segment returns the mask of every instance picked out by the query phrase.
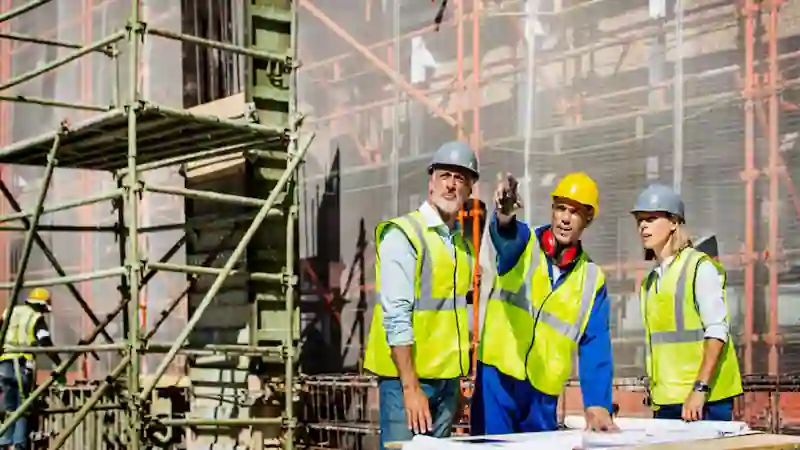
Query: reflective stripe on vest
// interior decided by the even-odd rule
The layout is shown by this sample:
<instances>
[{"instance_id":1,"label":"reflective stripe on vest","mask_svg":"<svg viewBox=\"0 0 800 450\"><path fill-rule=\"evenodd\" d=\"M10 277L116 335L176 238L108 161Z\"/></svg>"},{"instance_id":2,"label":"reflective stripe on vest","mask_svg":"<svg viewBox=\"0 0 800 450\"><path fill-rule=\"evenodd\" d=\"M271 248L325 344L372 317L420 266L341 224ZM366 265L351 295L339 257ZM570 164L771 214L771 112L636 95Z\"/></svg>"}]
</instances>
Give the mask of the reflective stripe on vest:
<instances>
[{"instance_id":1,"label":"reflective stripe on vest","mask_svg":"<svg viewBox=\"0 0 800 450\"><path fill-rule=\"evenodd\" d=\"M424 238L421 224L417 220L411 219L409 221L417 237L422 244L419 250L421 254L420 283L420 293L415 300L414 305L415 310L424 311L441 311L447 309L452 310L453 306L453 297L437 298L433 296L433 270L434 265L430 254L430 250ZM456 295L455 308L467 308L467 302L466 293L461 295ZM472 262L472 253L470 247L465 246L469 256L468 260ZM468 264L469 272L469 279L472 279L473 264Z\"/></svg>"},{"instance_id":2,"label":"reflective stripe on vest","mask_svg":"<svg viewBox=\"0 0 800 450\"><path fill-rule=\"evenodd\" d=\"M405 233L417 254L417 276L415 282L415 295L412 319L414 338L414 364L419 378L453 378L467 374L469 370L469 340L466 296L472 285L472 248L459 234L455 235L453 241L453 252L449 251L442 238L436 231L427 227L420 213L416 212L378 225L376 229L376 243L381 241L383 228L391 222ZM397 377L397 370L392 360L383 323L383 310L380 304L380 260L376 259L376 299L364 360L364 368L380 376Z\"/></svg>"},{"instance_id":3,"label":"reflective stripe on vest","mask_svg":"<svg viewBox=\"0 0 800 450\"><path fill-rule=\"evenodd\" d=\"M500 289L497 295L497 299L508 303L521 309L529 311L532 317L540 322L546 323L571 340L577 343L582 336L583 332L582 326L590 311L595 294L593 287L597 281L599 269L596 264L588 263L586 268L587 272L584 279L578 320L574 323L567 323L551 313L534 307L528 297L533 281L533 273L538 269L540 258L539 252L532 252L532 258L524 280L526 280L518 291L514 292L503 289Z\"/></svg>"},{"instance_id":4,"label":"reflective stripe on vest","mask_svg":"<svg viewBox=\"0 0 800 450\"><path fill-rule=\"evenodd\" d=\"M42 314L27 305L20 305L14 308L10 321L8 330L4 342L4 348L14 347L33 346L36 342L34 331L35 323ZM32 360L35 355L28 353L4 352L0 357L0 361L21 358ZM8 308L3 312L3 319L8 321Z\"/></svg>"},{"instance_id":5,"label":"reflective stripe on vest","mask_svg":"<svg viewBox=\"0 0 800 450\"><path fill-rule=\"evenodd\" d=\"M523 255L512 270L495 278L495 286L487 303L478 356L483 363L494 366L503 373L520 380L527 379L537 389L546 394L556 396L560 394L571 373L573 356L585 330L597 292L603 283L602 270L583 255L561 283L553 290L545 257L534 235L529 242Z\"/></svg>"},{"instance_id":6,"label":"reflective stripe on vest","mask_svg":"<svg viewBox=\"0 0 800 450\"><path fill-rule=\"evenodd\" d=\"M713 264L724 278L724 269L706 255L689 248L683 250L662 275L659 287L655 289L654 271L644 281L641 288L641 309L647 335L646 358L646 368L651 381L651 395L654 405L682 404L691 390L704 357L705 333L699 313L694 305L694 281L697 268L703 260ZM735 350L729 335L721 353L715 374L709 382L710 390L706 401L716 401L742 394L741 377ZM723 282L723 301L725 295ZM693 324L687 326L687 320Z\"/></svg>"}]
</instances>

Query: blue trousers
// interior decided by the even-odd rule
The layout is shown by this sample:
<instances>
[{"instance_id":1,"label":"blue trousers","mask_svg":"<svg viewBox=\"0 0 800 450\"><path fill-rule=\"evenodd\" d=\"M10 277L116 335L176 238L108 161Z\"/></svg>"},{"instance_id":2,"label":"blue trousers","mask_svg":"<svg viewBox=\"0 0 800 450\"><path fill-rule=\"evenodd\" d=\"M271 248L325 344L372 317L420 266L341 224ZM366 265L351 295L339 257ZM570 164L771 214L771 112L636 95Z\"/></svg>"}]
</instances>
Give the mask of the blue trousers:
<instances>
[{"instance_id":1,"label":"blue trousers","mask_svg":"<svg viewBox=\"0 0 800 450\"><path fill-rule=\"evenodd\" d=\"M495 367L478 362L475 385L470 410L470 429L473 436L529 432L552 431L558 429L557 409L558 397L547 395L534 388L529 381L516 379L502 373Z\"/></svg>"},{"instance_id":2,"label":"blue trousers","mask_svg":"<svg viewBox=\"0 0 800 450\"><path fill-rule=\"evenodd\" d=\"M381 450L385 450L385 443L411 440L415 434L409 429L405 411L402 385L398 379L382 378L379 382L380 432L380 442ZM425 434L436 437L447 437L451 434L454 421L456 419L460 393L460 383L458 379L423 380L419 381L424 392L428 397L429 404L433 425L433 430Z\"/></svg>"},{"instance_id":3,"label":"blue trousers","mask_svg":"<svg viewBox=\"0 0 800 450\"><path fill-rule=\"evenodd\" d=\"M719 421L731 421L733 418L733 411L734 401L732 397L727 399L711 402L705 404L702 413L702 420ZM659 419L681 419L683 404L673 404L671 405L659 405L658 409L654 411L654 418Z\"/></svg>"},{"instance_id":4,"label":"blue trousers","mask_svg":"<svg viewBox=\"0 0 800 450\"><path fill-rule=\"evenodd\" d=\"M13 360L0 361L0 390L2 390L2 400L4 408L9 413L15 411L21 404L22 400L30 390L33 376L32 371L25 367L24 360L13 361ZM28 426L27 419L23 414L0 438L0 445L13 445L19 448L27 448L28 434Z\"/></svg>"}]
</instances>

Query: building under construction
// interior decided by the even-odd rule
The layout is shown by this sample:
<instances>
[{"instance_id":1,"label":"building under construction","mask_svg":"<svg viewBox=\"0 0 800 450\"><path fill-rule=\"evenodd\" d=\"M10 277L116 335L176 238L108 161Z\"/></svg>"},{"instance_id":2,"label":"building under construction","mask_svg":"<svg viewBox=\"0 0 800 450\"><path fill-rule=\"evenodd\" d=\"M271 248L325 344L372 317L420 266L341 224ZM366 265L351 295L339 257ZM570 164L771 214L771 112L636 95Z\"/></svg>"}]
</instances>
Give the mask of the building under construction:
<instances>
[{"instance_id":1,"label":"building under construction","mask_svg":"<svg viewBox=\"0 0 800 450\"><path fill-rule=\"evenodd\" d=\"M489 205L495 173L510 171L520 178L527 222L549 221L549 193L557 177L581 169L599 182L601 211L584 242L605 270L612 296L615 369L621 415L647 415L641 400L644 334L635 293L647 267L628 212L640 188L655 180L674 185L686 199L690 228L696 236L716 235L729 276L727 291L733 330L748 390L736 413L755 427L788 433L800 428L798 389L800 312L796 262L800 200L793 187L800 148L800 2L788 0L350 0L344 9L341 0L157 1L125 0L0 0L0 269L5 305L18 305L32 286L50 286L55 300L50 327L67 360L53 368L41 357L37 387L18 412L5 417L1 430L22 413L37 417L36 445L52 448L268 448L273 447L374 448L377 428L375 381L360 368L374 300L374 228L378 221L413 210L426 198L426 164L433 150L452 138L469 141L478 152L483 176L476 196ZM470 236L478 237L487 217L477 200L467 205L462 218ZM564 413L580 409L580 396L570 387L562 403ZM68 386L55 385L52 371L68 374Z\"/></svg>"}]
</instances>

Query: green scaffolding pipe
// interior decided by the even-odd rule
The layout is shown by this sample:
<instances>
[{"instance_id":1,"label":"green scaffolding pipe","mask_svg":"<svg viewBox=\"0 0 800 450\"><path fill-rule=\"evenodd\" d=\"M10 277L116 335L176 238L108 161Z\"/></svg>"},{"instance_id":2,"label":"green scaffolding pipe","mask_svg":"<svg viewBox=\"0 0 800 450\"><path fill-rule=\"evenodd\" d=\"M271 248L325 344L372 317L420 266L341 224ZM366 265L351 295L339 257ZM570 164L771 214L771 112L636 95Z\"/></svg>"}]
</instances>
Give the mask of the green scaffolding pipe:
<instances>
[{"instance_id":1,"label":"green scaffolding pipe","mask_svg":"<svg viewBox=\"0 0 800 450\"><path fill-rule=\"evenodd\" d=\"M80 353L72 353L69 357L60 364L44 382L37 386L35 390L25 398L24 402L4 421L0 427L0 436L4 433L23 415L34 405L39 397L50 389L58 377L64 373L70 366L78 360ZM88 337L80 341L81 344L85 343L89 344L93 342L104 328L125 308L131 299L125 299L118 305L116 309L107 315L103 322L94 328Z\"/></svg>"},{"instance_id":2,"label":"green scaffolding pipe","mask_svg":"<svg viewBox=\"0 0 800 450\"><path fill-rule=\"evenodd\" d=\"M39 105L44 106L57 107L88 111L105 112L113 108L109 106L107 107L96 105L91 105L79 103L62 102L43 98L19 95L7 96L9 95L0 95L0 101L4 101Z\"/></svg>"},{"instance_id":3,"label":"green scaffolding pipe","mask_svg":"<svg viewBox=\"0 0 800 450\"><path fill-rule=\"evenodd\" d=\"M271 418L221 418L217 419L193 418L178 419L174 418L170 419L161 419L157 421L165 426L200 427L206 426L221 427L245 427L257 425L282 425L285 419L278 417Z\"/></svg>"},{"instance_id":4,"label":"green scaffolding pipe","mask_svg":"<svg viewBox=\"0 0 800 450\"><path fill-rule=\"evenodd\" d=\"M25 235L22 252L18 267L18 272L12 285L12 289L10 295L10 303L3 315L4 319L0 331L0 354L2 354L6 336L10 325L12 321L11 318L19 297L20 292L23 286L24 276L26 271L37 232L37 227L42 213L43 207L54 171L56 164L56 154L59 148L61 139L61 133L56 135L47 157L47 163L44 176L41 181L40 191L37 197L33 214L29 228Z\"/></svg>"},{"instance_id":5,"label":"green scaffolding pipe","mask_svg":"<svg viewBox=\"0 0 800 450\"><path fill-rule=\"evenodd\" d=\"M286 327L286 332L284 345L286 353L285 358L285 409L284 413L287 423L283 444L286 450L292 450L295 444L294 437L296 422L294 415L294 358L295 352L293 331L294 323L294 302L296 279L294 272L295 264L295 228L298 211L299 195L296 184L292 190L292 202L287 223L286 267L290 274L285 293L285 304L288 323ZM289 87L291 95L289 101L289 116L292 138L290 142L290 151L293 155L298 153L298 128L301 118L298 108L298 70L293 70L289 75ZM298 20L298 1L292 1L290 6L292 20L290 28L290 45L295 52L299 47ZM314 135L304 147L309 148L313 140Z\"/></svg>"},{"instance_id":6,"label":"green scaffolding pipe","mask_svg":"<svg viewBox=\"0 0 800 450\"><path fill-rule=\"evenodd\" d=\"M99 352L111 352L121 350L125 348L125 344L113 344L78 345L72 345L45 347L13 346L8 346L5 350L16 353L30 353L34 354L53 353L76 353Z\"/></svg>"},{"instance_id":7,"label":"green scaffolding pipe","mask_svg":"<svg viewBox=\"0 0 800 450\"><path fill-rule=\"evenodd\" d=\"M210 344L200 348L193 348L181 347L179 351L182 354L197 356L224 354L258 355L261 356L269 354L276 355L282 355L284 351L283 346L262 346L240 345ZM168 342L152 342L146 344L145 350L150 353L162 353L169 350L174 343Z\"/></svg>"},{"instance_id":8,"label":"green scaffolding pipe","mask_svg":"<svg viewBox=\"0 0 800 450\"><path fill-rule=\"evenodd\" d=\"M24 4L1 15L0 16L0 24L34 9L38 7L48 3L53 0L34 0L30 2L25 4Z\"/></svg>"},{"instance_id":9,"label":"green scaffolding pipe","mask_svg":"<svg viewBox=\"0 0 800 450\"><path fill-rule=\"evenodd\" d=\"M223 268L193 313L185 327L161 362L150 381L139 395L140 400L146 400L184 343L216 295L243 254L258 229L266 218L270 210L288 181L294 176L294 172L302 161L314 137L313 133L311 138L306 146L294 155L270 193L265 203L256 215L251 224L242 237Z\"/></svg>"},{"instance_id":10,"label":"green scaffolding pipe","mask_svg":"<svg viewBox=\"0 0 800 450\"><path fill-rule=\"evenodd\" d=\"M107 46L121 39L125 36L125 32L120 31L111 35L92 44L90 44L62 58L56 60L39 68L25 73L1 85L0 86L0 92L21 84L69 63L100 48Z\"/></svg>"},{"instance_id":11,"label":"green scaffolding pipe","mask_svg":"<svg viewBox=\"0 0 800 450\"><path fill-rule=\"evenodd\" d=\"M125 239L128 245L125 256L128 270L127 279L131 301L129 302L127 311L128 321L127 337L129 346L130 365L127 370L129 391L134 397L140 388L140 333L139 308L141 277L142 278L139 243L139 200L142 193L137 165L138 150L137 145L138 132L137 127L137 116L140 98L137 82L128 82L128 90L127 127L128 131L127 162L128 172L124 180L127 229ZM128 68L129 80L139 80L139 54L145 26L141 21L140 0L130 0L130 15L127 27L128 57ZM129 401L128 428L130 432L128 444L131 448L137 450L141 449L142 427L142 413L136 401ZM75 420L83 419L79 413Z\"/></svg>"},{"instance_id":12,"label":"green scaffolding pipe","mask_svg":"<svg viewBox=\"0 0 800 450\"><path fill-rule=\"evenodd\" d=\"M116 227L110 226L82 226L60 225L39 225L38 229L43 232L68 232L72 233L77 232L109 232L113 233L117 232ZM23 232L28 230L28 227L23 225L0 225L0 231L12 231Z\"/></svg>"},{"instance_id":13,"label":"green scaffolding pipe","mask_svg":"<svg viewBox=\"0 0 800 450\"><path fill-rule=\"evenodd\" d=\"M118 267L116 268L106 269L92 272L75 274L62 277L58 277L43 279L22 282L22 287L26 288L54 286L80 282L98 279L108 278L123 275L128 271L125 267ZM0 283L0 290L14 289L13 288L15 282L8 282L4 283ZM23 278L21 276L17 278Z\"/></svg>"},{"instance_id":14,"label":"green scaffolding pipe","mask_svg":"<svg viewBox=\"0 0 800 450\"><path fill-rule=\"evenodd\" d=\"M279 62L286 62L291 54L284 55L272 52L261 51L213 40L206 39L186 34L172 32L167 30L155 28L148 28L147 33L152 35L207 47L225 51L229 51L233 53L253 58Z\"/></svg>"},{"instance_id":15,"label":"green scaffolding pipe","mask_svg":"<svg viewBox=\"0 0 800 450\"><path fill-rule=\"evenodd\" d=\"M122 360L98 387L75 415L72 420L58 436L48 449L51 450L57 450L61 448L86 416L102 398L106 390L114 384L117 379L127 367L132 360L131 356L127 354ZM132 445L129 447L138 450L140 447ZM135 441L131 435L131 445ZM136 439L137 443L138 446L138 439Z\"/></svg>"},{"instance_id":16,"label":"green scaffolding pipe","mask_svg":"<svg viewBox=\"0 0 800 450\"><path fill-rule=\"evenodd\" d=\"M217 192L183 188L175 186L168 186L152 184L145 184L145 190L156 193L175 195L191 198L229 203L245 206L263 206L266 200L249 197L222 193ZM270 215L275 216L281 215L280 209L274 209L270 211Z\"/></svg>"},{"instance_id":17,"label":"green scaffolding pipe","mask_svg":"<svg viewBox=\"0 0 800 450\"><path fill-rule=\"evenodd\" d=\"M42 214L51 213L75 208L118 198L123 194L124 190L122 189L115 189L115 190L82 199L74 200L42 208ZM0 216L0 223L4 223L24 219L33 216L34 212L23 211L21 212Z\"/></svg>"},{"instance_id":18,"label":"green scaffolding pipe","mask_svg":"<svg viewBox=\"0 0 800 450\"><path fill-rule=\"evenodd\" d=\"M170 263L154 262L146 262L149 269L189 274L210 275L221 275L225 269L208 267L187 265ZM279 282L283 280L284 274L275 274L255 272L251 273L239 270L231 270L227 276L245 276L250 279L256 281Z\"/></svg>"},{"instance_id":19,"label":"green scaffolding pipe","mask_svg":"<svg viewBox=\"0 0 800 450\"><path fill-rule=\"evenodd\" d=\"M83 45L38 37L12 33L0 32L0 39L6 39L21 42L25 42L50 46L73 49L81 49ZM102 53L110 57L113 57L113 52L108 49L97 49L96 52Z\"/></svg>"}]
</instances>

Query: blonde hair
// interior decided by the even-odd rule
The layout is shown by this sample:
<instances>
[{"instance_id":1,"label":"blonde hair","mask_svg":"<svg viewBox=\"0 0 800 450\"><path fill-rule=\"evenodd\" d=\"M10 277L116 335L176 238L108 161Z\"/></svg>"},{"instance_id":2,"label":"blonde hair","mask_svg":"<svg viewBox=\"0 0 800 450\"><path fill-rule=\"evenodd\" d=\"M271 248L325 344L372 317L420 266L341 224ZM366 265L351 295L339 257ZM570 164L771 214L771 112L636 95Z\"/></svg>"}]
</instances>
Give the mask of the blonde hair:
<instances>
[{"instance_id":1,"label":"blonde hair","mask_svg":"<svg viewBox=\"0 0 800 450\"><path fill-rule=\"evenodd\" d=\"M685 223L677 222L677 227L670 237L670 238L666 245L667 245L672 255L676 255L686 248L693 246L690 235Z\"/></svg>"}]
</instances>

